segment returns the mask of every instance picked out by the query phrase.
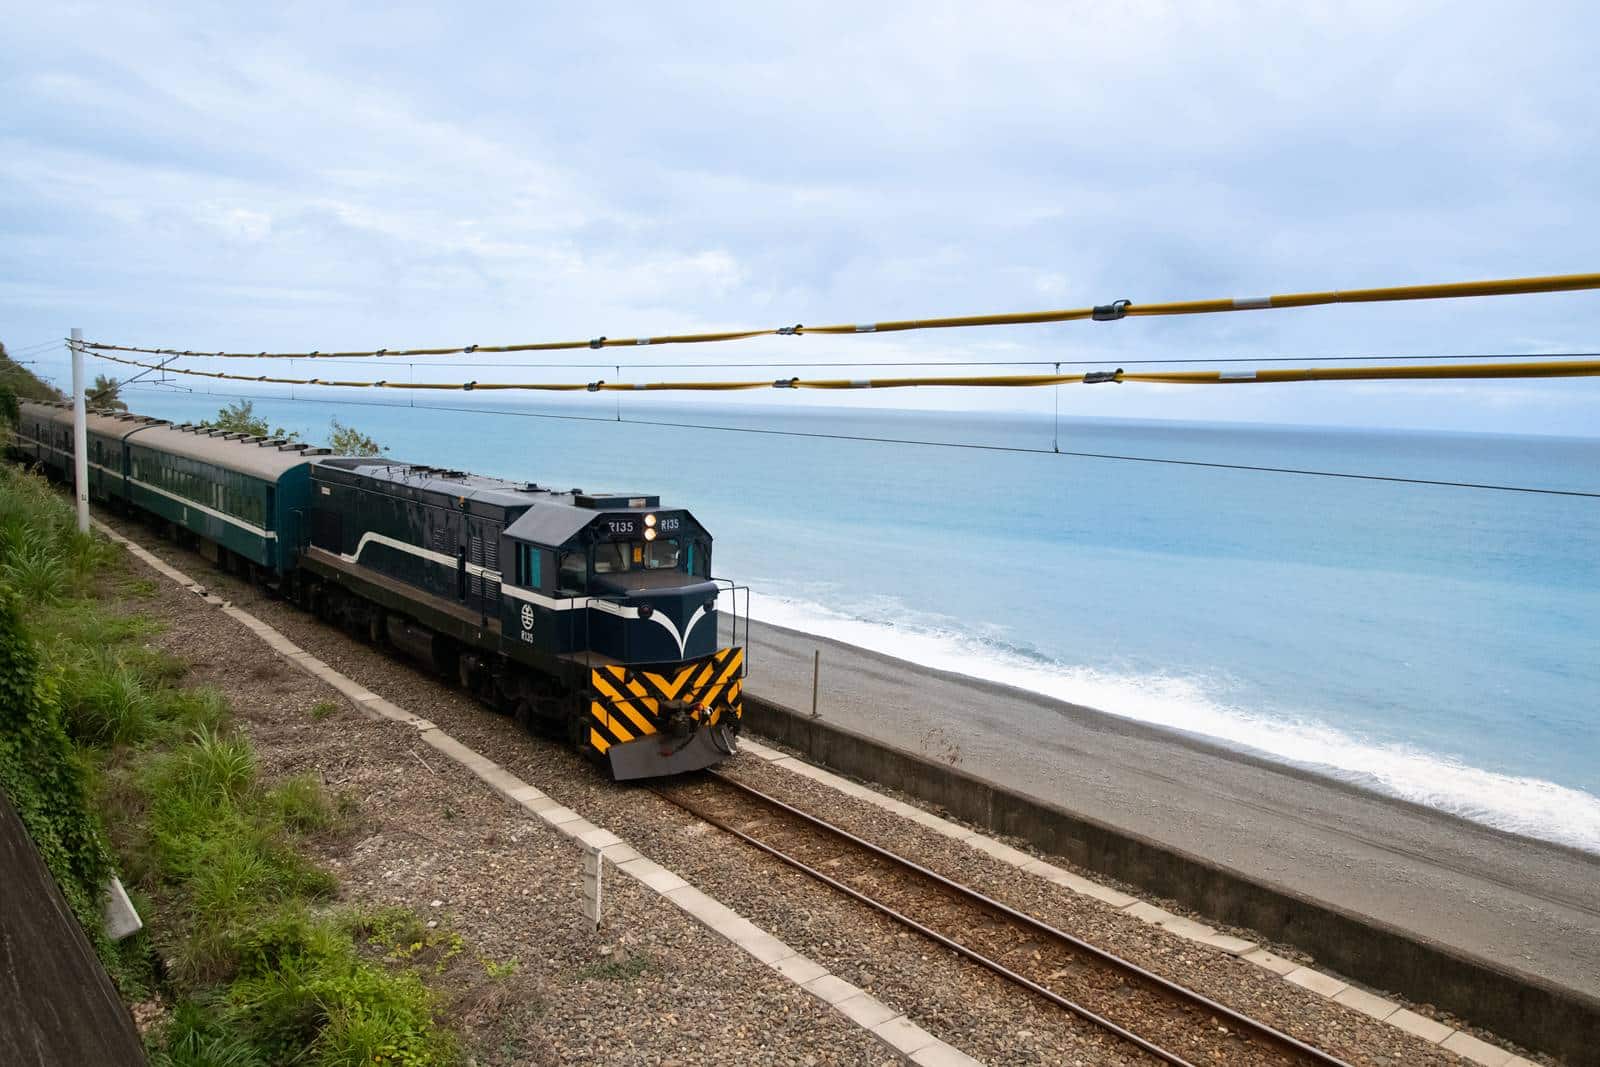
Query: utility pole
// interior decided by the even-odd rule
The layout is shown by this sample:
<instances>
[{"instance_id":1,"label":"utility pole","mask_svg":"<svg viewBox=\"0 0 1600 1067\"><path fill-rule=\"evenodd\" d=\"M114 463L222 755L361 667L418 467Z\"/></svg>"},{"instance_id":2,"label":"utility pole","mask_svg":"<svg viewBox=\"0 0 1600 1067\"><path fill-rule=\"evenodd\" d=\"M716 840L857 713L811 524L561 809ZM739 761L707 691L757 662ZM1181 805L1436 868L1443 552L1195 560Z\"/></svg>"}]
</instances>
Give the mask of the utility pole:
<instances>
[{"instance_id":1,"label":"utility pole","mask_svg":"<svg viewBox=\"0 0 1600 1067\"><path fill-rule=\"evenodd\" d=\"M71 333L74 451L74 463L77 527L80 533L87 533L89 528L85 385L81 328L72 328Z\"/></svg>"}]
</instances>

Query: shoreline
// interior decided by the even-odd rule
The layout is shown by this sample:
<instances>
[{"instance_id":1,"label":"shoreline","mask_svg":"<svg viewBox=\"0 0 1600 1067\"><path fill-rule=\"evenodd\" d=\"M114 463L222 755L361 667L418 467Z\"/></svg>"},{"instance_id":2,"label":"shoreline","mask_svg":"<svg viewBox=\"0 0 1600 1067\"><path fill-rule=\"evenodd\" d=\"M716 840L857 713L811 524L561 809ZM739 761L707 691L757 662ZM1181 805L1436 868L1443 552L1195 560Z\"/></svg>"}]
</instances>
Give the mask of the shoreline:
<instances>
[{"instance_id":1,"label":"shoreline","mask_svg":"<svg viewBox=\"0 0 1600 1067\"><path fill-rule=\"evenodd\" d=\"M1403 807L1421 816L1448 820L1466 829L1479 830L1514 840L1557 849L1600 864L1600 844L1593 848L1501 826L1358 780L1361 770L1278 755L1267 748L1104 709L1022 685L912 659L830 635L752 617L754 626L787 635L792 641L822 642L892 666L926 673L949 681L992 690L1067 716L1097 717L1105 729L1121 730L1153 740L1182 745L1199 752L1346 791L1354 795ZM1588 790L1536 776L1476 766L1459 757L1412 748L1416 756L1473 773L1553 788L1587 797L1595 797ZM1370 740L1354 734L1344 734L1338 725L1317 724L1348 737L1353 744L1369 746L1380 752L1403 746L1407 743Z\"/></svg>"},{"instance_id":2,"label":"shoreline","mask_svg":"<svg viewBox=\"0 0 1600 1067\"><path fill-rule=\"evenodd\" d=\"M1003 683L934 668L796 629L752 620L749 695L795 709L810 709L812 650L822 649L821 719L1181 851L1201 853L1221 865L1430 941L1520 968L1563 986L1595 993L1600 965L1600 857L1577 847L1519 834L1171 728L1119 716Z\"/></svg>"}]
</instances>

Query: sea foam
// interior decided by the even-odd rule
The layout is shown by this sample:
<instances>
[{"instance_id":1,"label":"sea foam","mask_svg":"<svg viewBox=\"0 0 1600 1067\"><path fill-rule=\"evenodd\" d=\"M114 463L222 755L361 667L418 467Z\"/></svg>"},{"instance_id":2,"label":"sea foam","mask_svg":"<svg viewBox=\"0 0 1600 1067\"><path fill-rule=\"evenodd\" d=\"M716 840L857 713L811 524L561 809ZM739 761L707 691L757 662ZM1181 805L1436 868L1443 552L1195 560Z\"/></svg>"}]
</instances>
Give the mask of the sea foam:
<instances>
[{"instance_id":1,"label":"sea foam","mask_svg":"<svg viewBox=\"0 0 1600 1067\"><path fill-rule=\"evenodd\" d=\"M1310 715L1267 713L1231 705L1198 677L1120 675L1093 668L1058 663L1008 647L994 635L974 635L941 624L939 617L911 613L898 606L892 611L845 613L799 598L755 592L750 613L760 621L833 639L923 666L1005 684L1122 717L1193 734L1500 829L1600 854L1600 797L1541 779L1510 775L1468 765L1451 757L1348 733Z\"/></svg>"}]
</instances>

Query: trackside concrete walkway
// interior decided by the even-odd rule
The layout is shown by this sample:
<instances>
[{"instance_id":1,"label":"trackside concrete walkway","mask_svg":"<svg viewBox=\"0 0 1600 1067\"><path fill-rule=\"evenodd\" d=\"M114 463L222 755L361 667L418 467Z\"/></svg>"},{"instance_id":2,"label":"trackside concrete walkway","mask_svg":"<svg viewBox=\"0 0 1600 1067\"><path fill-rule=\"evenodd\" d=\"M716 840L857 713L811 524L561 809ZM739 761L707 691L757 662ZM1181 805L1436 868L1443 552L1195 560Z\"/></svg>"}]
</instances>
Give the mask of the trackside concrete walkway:
<instances>
[{"instance_id":1,"label":"trackside concrete walkway","mask_svg":"<svg viewBox=\"0 0 1600 1067\"><path fill-rule=\"evenodd\" d=\"M785 944L663 866L640 854L619 836L596 825L437 727L374 693L296 645L274 627L208 593L191 578L98 521L94 526L163 576L204 598L205 602L238 622L299 668L331 686L368 715L396 722L417 730L420 740L476 775L496 793L584 847L599 852L610 864L793 984L799 986L878 1039L888 1050L921 1067L982 1067L979 1062L930 1033L902 1013Z\"/></svg>"}]
</instances>

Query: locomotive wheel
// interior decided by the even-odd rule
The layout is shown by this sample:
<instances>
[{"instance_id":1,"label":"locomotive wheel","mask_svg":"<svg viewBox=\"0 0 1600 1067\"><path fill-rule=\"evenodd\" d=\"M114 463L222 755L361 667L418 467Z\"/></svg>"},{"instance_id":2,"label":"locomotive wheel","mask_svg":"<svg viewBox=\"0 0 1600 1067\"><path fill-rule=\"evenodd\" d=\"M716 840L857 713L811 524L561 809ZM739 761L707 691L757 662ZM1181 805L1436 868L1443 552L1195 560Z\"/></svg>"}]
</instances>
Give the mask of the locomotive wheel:
<instances>
[{"instance_id":1,"label":"locomotive wheel","mask_svg":"<svg viewBox=\"0 0 1600 1067\"><path fill-rule=\"evenodd\" d=\"M537 732L538 722L533 701L525 697L518 700L514 708L514 719L521 728L530 733Z\"/></svg>"}]
</instances>

